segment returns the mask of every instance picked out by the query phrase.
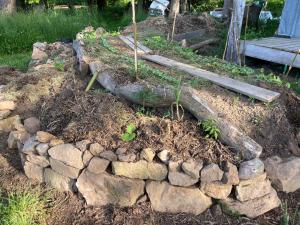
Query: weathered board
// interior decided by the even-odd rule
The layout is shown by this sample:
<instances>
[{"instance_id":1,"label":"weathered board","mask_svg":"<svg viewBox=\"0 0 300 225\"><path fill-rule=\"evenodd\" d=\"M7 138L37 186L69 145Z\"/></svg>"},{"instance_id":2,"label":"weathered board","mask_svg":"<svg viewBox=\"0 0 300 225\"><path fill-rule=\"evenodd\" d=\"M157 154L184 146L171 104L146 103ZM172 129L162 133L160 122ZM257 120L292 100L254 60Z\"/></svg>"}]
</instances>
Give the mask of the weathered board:
<instances>
[{"instance_id":1,"label":"weathered board","mask_svg":"<svg viewBox=\"0 0 300 225\"><path fill-rule=\"evenodd\" d=\"M206 31L203 29L199 29L201 30L197 30L189 32L179 34L175 34L174 36L174 40L177 41L181 41L185 39L188 40L195 39L200 37L204 35Z\"/></svg>"},{"instance_id":2,"label":"weathered board","mask_svg":"<svg viewBox=\"0 0 300 225\"><path fill-rule=\"evenodd\" d=\"M131 48L134 50L134 39L130 36L119 36L120 39L124 42ZM137 43L137 52L140 54L147 54L151 52L151 49L150 49L138 42Z\"/></svg>"},{"instance_id":3,"label":"weathered board","mask_svg":"<svg viewBox=\"0 0 300 225\"><path fill-rule=\"evenodd\" d=\"M221 76L216 74L193 66L178 62L174 60L164 57L157 55L143 55L142 58L149 61L171 68L176 68L176 69L190 74L194 76L206 79L218 85L239 93L246 95L265 102L270 102L279 97L280 93L279 93L262 88L243 82L239 81L226 77Z\"/></svg>"}]
</instances>

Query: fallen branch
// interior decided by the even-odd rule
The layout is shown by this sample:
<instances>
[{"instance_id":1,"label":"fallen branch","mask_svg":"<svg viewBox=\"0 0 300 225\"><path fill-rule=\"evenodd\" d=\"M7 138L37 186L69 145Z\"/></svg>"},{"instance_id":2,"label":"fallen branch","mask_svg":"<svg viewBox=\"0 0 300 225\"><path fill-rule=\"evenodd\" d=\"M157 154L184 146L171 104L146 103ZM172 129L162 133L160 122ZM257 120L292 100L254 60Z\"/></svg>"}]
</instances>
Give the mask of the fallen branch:
<instances>
[{"instance_id":1,"label":"fallen branch","mask_svg":"<svg viewBox=\"0 0 300 225\"><path fill-rule=\"evenodd\" d=\"M206 40L190 46L188 47L194 50L202 48L202 47L210 44L216 43L220 40L217 38L213 38Z\"/></svg>"}]
</instances>

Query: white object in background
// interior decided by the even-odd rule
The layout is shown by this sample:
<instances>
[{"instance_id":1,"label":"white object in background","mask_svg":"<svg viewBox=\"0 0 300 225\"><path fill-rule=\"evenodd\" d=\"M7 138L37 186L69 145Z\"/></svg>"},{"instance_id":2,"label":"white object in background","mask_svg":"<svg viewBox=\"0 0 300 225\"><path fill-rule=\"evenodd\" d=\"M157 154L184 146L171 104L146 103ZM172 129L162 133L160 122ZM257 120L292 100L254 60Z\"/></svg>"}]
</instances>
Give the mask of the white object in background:
<instances>
[{"instance_id":1,"label":"white object in background","mask_svg":"<svg viewBox=\"0 0 300 225\"><path fill-rule=\"evenodd\" d=\"M150 16L163 16L165 15L165 11L167 8L170 2L167 0L153 0L149 8L149 12Z\"/></svg>"},{"instance_id":2,"label":"white object in background","mask_svg":"<svg viewBox=\"0 0 300 225\"><path fill-rule=\"evenodd\" d=\"M261 11L259 16L259 20L265 21L269 20L273 20L273 17L271 11Z\"/></svg>"},{"instance_id":3,"label":"white object in background","mask_svg":"<svg viewBox=\"0 0 300 225\"><path fill-rule=\"evenodd\" d=\"M212 17L219 18L219 19L223 17L223 12L222 11L218 11L214 10L215 11L210 11L210 14Z\"/></svg>"}]
</instances>

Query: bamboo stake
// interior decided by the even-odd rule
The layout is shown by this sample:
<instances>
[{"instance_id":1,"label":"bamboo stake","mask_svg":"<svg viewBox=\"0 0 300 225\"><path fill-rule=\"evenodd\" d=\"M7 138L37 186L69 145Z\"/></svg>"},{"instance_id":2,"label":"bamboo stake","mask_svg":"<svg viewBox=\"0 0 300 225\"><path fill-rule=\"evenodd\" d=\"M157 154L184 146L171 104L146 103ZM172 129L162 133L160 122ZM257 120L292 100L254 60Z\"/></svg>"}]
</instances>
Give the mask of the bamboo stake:
<instances>
[{"instance_id":1,"label":"bamboo stake","mask_svg":"<svg viewBox=\"0 0 300 225\"><path fill-rule=\"evenodd\" d=\"M171 38L171 42L173 42L174 35L176 22L177 13L175 13L174 18L172 30Z\"/></svg>"},{"instance_id":2,"label":"bamboo stake","mask_svg":"<svg viewBox=\"0 0 300 225\"><path fill-rule=\"evenodd\" d=\"M138 68L137 51L137 29L136 22L135 5L135 0L131 0L132 6L132 19L134 34L134 57L135 67L135 71L136 79L138 79Z\"/></svg>"},{"instance_id":3,"label":"bamboo stake","mask_svg":"<svg viewBox=\"0 0 300 225\"><path fill-rule=\"evenodd\" d=\"M291 63L287 72L285 76L287 77L289 74L291 70L292 69L297 57L300 53L300 49L299 48L297 52L296 52L294 57Z\"/></svg>"},{"instance_id":4,"label":"bamboo stake","mask_svg":"<svg viewBox=\"0 0 300 225\"><path fill-rule=\"evenodd\" d=\"M246 17L245 30L244 35L243 50L243 60L244 66L246 65L245 61L246 61L245 51L246 41L247 31L248 25L249 15L249 11L250 7L251 6L247 5L247 13Z\"/></svg>"},{"instance_id":5,"label":"bamboo stake","mask_svg":"<svg viewBox=\"0 0 300 225\"><path fill-rule=\"evenodd\" d=\"M98 74L96 73L94 73L87 86L85 90L85 92L88 92L90 90L94 83L96 79Z\"/></svg>"}]
</instances>

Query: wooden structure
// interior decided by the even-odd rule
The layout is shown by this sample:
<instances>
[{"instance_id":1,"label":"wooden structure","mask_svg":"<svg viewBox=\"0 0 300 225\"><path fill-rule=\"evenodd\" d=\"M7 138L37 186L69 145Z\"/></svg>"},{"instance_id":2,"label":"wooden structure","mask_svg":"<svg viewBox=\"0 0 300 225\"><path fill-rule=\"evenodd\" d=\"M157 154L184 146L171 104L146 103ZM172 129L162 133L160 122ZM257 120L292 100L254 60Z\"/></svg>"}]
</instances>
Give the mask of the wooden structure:
<instances>
[{"instance_id":1,"label":"wooden structure","mask_svg":"<svg viewBox=\"0 0 300 225\"><path fill-rule=\"evenodd\" d=\"M294 60L293 67L300 68L300 55L297 55L297 53L300 48L300 38L286 38L274 37L265 38L256 40L246 41L244 44L244 41L241 41L240 48L240 53L246 56L255 58L272 62L285 65L290 65Z\"/></svg>"}]
</instances>

